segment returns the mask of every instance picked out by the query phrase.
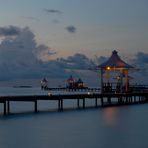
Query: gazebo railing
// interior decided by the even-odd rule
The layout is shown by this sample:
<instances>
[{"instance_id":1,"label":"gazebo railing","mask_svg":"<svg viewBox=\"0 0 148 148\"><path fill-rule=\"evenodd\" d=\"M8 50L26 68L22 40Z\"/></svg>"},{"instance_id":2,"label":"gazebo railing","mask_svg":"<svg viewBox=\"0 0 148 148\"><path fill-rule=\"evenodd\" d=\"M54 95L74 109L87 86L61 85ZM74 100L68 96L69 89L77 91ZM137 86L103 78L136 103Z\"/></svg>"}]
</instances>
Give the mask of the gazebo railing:
<instances>
[{"instance_id":1,"label":"gazebo railing","mask_svg":"<svg viewBox=\"0 0 148 148\"><path fill-rule=\"evenodd\" d=\"M109 93L113 92L111 93L117 92L117 93L121 92L125 92L126 88L125 90L125 85L121 86L121 84L117 82L118 83L115 82L111 82L113 83L103 83L102 86L102 92L105 93Z\"/></svg>"}]
</instances>

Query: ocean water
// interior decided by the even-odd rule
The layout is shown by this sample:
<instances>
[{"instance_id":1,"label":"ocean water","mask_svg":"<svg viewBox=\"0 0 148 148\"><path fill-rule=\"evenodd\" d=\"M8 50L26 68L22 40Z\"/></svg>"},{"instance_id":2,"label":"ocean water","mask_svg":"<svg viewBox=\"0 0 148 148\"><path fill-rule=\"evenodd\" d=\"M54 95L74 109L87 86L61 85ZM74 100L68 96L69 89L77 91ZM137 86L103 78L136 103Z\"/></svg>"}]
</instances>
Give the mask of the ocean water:
<instances>
[{"instance_id":1,"label":"ocean water","mask_svg":"<svg viewBox=\"0 0 148 148\"><path fill-rule=\"evenodd\" d=\"M11 114L7 116L3 116L1 112L0 117L0 148L66 148L130 148L148 148L148 139L147 141L148 133L148 104L131 105L116 107L94 108L94 101L87 100L86 103L87 106L86 109L76 109L76 101L68 101L64 102L65 109L61 112L57 110L57 102L47 101L39 101L38 105L39 109L38 113L33 112L33 103L17 102L11 102L11 109L10 107ZM40 88L35 87L33 88L0 88L0 95L25 94L47 94L49 91L41 91ZM0 104L0 113L3 109L3 104Z\"/></svg>"}]
</instances>

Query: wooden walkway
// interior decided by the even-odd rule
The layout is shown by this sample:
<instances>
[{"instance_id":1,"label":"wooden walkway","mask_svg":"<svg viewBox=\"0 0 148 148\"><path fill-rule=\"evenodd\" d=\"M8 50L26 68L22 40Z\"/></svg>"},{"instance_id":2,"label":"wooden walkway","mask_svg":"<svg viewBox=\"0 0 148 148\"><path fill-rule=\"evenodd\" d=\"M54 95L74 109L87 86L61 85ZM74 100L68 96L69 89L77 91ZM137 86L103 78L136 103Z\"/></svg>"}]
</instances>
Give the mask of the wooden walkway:
<instances>
[{"instance_id":1,"label":"wooden walkway","mask_svg":"<svg viewBox=\"0 0 148 148\"><path fill-rule=\"evenodd\" d=\"M13 101L20 102L22 101L27 102L33 102L34 104L34 111L37 112L38 112L38 101L41 100L53 100L57 101L57 106L60 111L62 111L64 108L64 101L67 100L76 100L77 102L77 107L80 108L85 108L86 106L86 101L89 99L94 100L94 105L95 107L102 106L100 107L115 105L121 105L139 103L144 103L148 102L148 92L130 93L91 93L91 92L87 94L68 94L54 95L50 95L32 96L34 95L26 96L0 96L0 103L3 104L3 111L4 115L6 115L10 113L10 102L15 102ZM81 102L79 101L82 100ZM81 103L82 101L82 105Z\"/></svg>"},{"instance_id":2,"label":"wooden walkway","mask_svg":"<svg viewBox=\"0 0 148 148\"><path fill-rule=\"evenodd\" d=\"M67 91L72 92L70 91L81 92L88 91L95 92L99 92L100 90L100 88L96 88L94 87L90 88L92 87L86 88L88 87L84 88L74 88L60 87L46 87L48 88L43 88L43 90L52 91Z\"/></svg>"}]
</instances>

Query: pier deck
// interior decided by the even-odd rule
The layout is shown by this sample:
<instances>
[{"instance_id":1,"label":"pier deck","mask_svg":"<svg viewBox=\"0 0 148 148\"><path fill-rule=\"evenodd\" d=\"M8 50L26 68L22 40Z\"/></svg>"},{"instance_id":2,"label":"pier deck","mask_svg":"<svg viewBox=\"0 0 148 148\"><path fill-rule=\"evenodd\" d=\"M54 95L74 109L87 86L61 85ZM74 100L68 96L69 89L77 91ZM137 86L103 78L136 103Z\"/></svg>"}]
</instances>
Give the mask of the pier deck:
<instances>
[{"instance_id":1,"label":"pier deck","mask_svg":"<svg viewBox=\"0 0 148 148\"><path fill-rule=\"evenodd\" d=\"M38 110L37 105L38 107L38 101L41 100L54 100L58 102L58 109L62 111L64 107L64 100L76 100L77 102L77 107L80 108L80 100L82 100L82 108L85 108L86 100L90 99L93 100L94 100L95 105L94 105L95 107L99 106L98 104L98 100L100 105L100 106L117 105L131 104L138 103L144 103L148 102L148 92L129 93L97 93L89 92L91 93L82 94L76 93L78 94L68 94L50 95L35 95L17 96L0 96L0 103L4 104L3 105L3 111L4 115L6 115L10 113L10 102L16 101L19 102L23 101L26 102L33 102L34 104L34 111L37 112Z\"/></svg>"}]
</instances>

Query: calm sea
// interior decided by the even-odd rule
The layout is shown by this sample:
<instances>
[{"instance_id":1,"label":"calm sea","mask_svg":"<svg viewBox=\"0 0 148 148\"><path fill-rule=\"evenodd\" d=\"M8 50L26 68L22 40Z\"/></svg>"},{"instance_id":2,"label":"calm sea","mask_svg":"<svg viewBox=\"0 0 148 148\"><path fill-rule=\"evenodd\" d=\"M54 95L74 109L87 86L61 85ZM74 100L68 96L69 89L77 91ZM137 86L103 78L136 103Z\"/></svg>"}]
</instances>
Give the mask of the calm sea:
<instances>
[{"instance_id":1,"label":"calm sea","mask_svg":"<svg viewBox=\"0 0 148 148\"><path fill-rule=\"evenodd\" d=\"M64 102L65 110L60 113L57 109L57 102L47 101L39 101L38 105L39 109L38 113L33 112L33 103L17 102L11 102L11 114L4 117L2 114L3 107L0 103L0 148L148 148L148 104L134 105L130 105L118 107L109 107L103 108L99 107L97 108L89 107L94 105L94 101L88 101L87 99L86 103L88 107L85 109L76 109L76 101L68 101ZM4 95L41 94L46 94L49 92L42 91L36 87L31 88L0 88L0 95Z\"/></svg>"}]
</instances>

